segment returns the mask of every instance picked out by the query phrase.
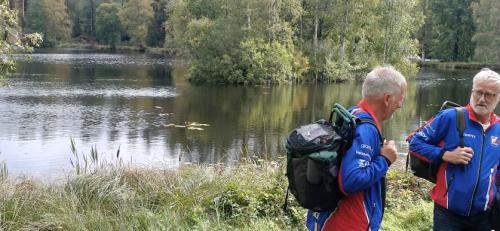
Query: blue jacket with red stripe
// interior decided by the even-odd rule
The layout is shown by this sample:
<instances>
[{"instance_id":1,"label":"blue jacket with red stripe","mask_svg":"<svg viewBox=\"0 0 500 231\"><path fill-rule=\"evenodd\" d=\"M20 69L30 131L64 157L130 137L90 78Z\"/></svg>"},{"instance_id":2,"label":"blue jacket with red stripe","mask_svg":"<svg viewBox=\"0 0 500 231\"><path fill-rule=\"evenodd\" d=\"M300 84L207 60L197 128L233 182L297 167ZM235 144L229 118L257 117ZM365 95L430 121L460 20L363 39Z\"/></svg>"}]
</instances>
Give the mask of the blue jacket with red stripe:
<instances>
[{"instance_id":1,"label":"blue jacket with red stripe","mask_svg":"<svg viewBox=\"0 0 500 231\"><path fill-rule=\"evenodd\" d=\"M446 151L451 151L458 147L459 143L459 134L456 121L456 111L452 109L445 110L441 112L428 124L413 136L409 149L420 158L429 162L439 164L436 184L430 193L433 200L438 204L457 214L465 216L471 216L482 212L488 209L492 204L496 190L495 181L496 173L500 158L500 125L496 116L492 113L490 117L490 125L485 131L482 125L478 121L470 105L467 105L465 112L465 118L466 124L464 132L464 146L469 147L473 149L473 156L471 161L465 165L460 164L456 165L441 160L442 154Z\"/></svg>"},{"instance_id":2,"label":"blue jacket with red stripe","mask_svg":"<svg viewBox=\"0 0 500 231\"><path fill-rule=\"evenodd\" d=\"M383 209L383 195L385 195L385 175L388 169L388 163L385 158L380 155L380 151L382 142L379 135L380 125L369 105L362 101L356 106L349 110L359 118L366 118L374 121L377 127L369 123L363 123L358 125L356 129L356 135L351 146L343 156L339 173L339 185L342 191L346 196L341 200L338 207L333 211L320 212L308 211L306 225L309 230L378 230L382 221Z\"/></svg>"}]
</instances>

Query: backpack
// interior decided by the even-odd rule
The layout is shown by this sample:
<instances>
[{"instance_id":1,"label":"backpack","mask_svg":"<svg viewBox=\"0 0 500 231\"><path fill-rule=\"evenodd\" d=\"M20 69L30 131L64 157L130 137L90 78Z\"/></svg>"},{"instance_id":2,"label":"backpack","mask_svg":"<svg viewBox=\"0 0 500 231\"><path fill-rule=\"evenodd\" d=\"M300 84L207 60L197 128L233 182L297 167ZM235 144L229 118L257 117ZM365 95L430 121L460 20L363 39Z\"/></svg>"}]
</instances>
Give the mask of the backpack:
<instances>
[{"instance_id":1,"label":"backpack","mask_svg":"<svg viewBox=\"0 0 500 231\"><path fill-rule=\"evenodd\" d=\"M362 123L370 123L376 126L372 120L368 119L360 119L350 113L342 106L336 103L332 109L328 120L323 119L313 123L304 125L294 129L288 135L285 143L285 147L287 154L287 163L286 174L288 181L288 186L283 209L287 211L288 192L290 191L300 205L305 208L319 212L336 209L338 202L342 199L343 194L340 190L338 182L338 174L342 157L345 151L350 148L356 132L356 126Z\"/></svg>"},{"instance_id":2,"label":"backpack","mask_svg":"<svg viewBox=\"0 0 500 231\"><path fill-rule=\"evenodd\" d=\"M439 166L439 164L435 164L428 162L428 160L421 159L421 157L412 151L408 151L406 162L406 171L408 171L409 164L414 175L420 178L424 179L433 183L436 183L436 178ZM445 101L442 105L439 111L446 110L444 109L454 108L456 111L457 120L456 118L457 127L459 134L459 143L460 147L464 147L463 135L465 128L465 123L464 112L463 108L459 105L453 102L449 101ZM427 125L433 121L434 117L429 119L425 124L419 127L411 133L410 133L406 139L407 142L410 142L414 135L415 134L423 129Z\"/></svg>"}]
</instances>

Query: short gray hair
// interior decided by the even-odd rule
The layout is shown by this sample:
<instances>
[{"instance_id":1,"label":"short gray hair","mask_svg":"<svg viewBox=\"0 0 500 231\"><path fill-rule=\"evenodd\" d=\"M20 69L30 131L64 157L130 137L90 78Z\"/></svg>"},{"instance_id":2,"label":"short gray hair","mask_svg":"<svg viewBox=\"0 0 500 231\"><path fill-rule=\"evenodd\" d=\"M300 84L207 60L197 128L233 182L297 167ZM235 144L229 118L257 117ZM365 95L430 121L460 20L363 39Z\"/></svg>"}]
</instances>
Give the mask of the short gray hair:
<instances>
[{"instance_id":1,"label":"short gray hair","mask_svg":"<svg viewBox=\"0 0 500 231\"><path fill-rule=\"evenodd\" d=\"M479 81L484 81L491 80L496 81L497 84L499 89L500 89L500 75L496 72L488 68L484 68L474 76L473 81L473 88L475 84L475 83Z\"/></svg>"},{"instance_id":2,"label":"short gray hair","mask_svg":"<svg viewBox=\"0 0 500 231\"><path fill-rule=\"evenodd\" d=\"M407 84L405 78L401 73L396 70L391 66L384 66L382 67L376 67L366 76L362 86L362 94L363 98L370 97L374 97L381 96L385 93L394 94L400 93L402 88L405 88Z\"/></svg>"}]
</instances>

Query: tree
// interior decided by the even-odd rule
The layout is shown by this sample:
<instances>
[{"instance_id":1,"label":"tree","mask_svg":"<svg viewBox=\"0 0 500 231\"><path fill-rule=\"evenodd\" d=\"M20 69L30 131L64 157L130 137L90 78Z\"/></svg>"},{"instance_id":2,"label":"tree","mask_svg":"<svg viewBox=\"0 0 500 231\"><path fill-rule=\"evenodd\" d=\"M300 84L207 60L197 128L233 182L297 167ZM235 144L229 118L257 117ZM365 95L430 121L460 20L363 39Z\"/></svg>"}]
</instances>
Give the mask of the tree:
<instances>
[{"instance_id":1,"label":"tree","mask_svg":"<svg viewBox=\"0 0 500 231\"><path fill-rule=\"evenodd\" d=\"M32 52L33 46L37 46L41 43L42 39L41 34L22 34L21 29L18 25L17 11L9 8L9 2L6 0L0 0L0 76L14 69L14 61L8 56L18 50Z\"/></svg>"},{"instance_id":2,"label":"tree","mask_svg":"<svg viewBox=\"0 0 500 231\"><path fill-rule=\"evenodd\" d=\"M96 32L98 41L106 44L111 45L112 49L114 49L116 44L120 38L121 27L120 22L118 15L120 8L118 4L114 3L108 4L110 3L103 3L97 8L96 19Z\"/></svg>"},{"instance_id":3,"label":"tree","mask_svg":"<svg viewBox=\"0 0 500 231\"><path fill-rule=\"evenodd\" d=\"M131 38L132 43L140 45L145 45L145 39L148 33L148 26L152 20L153 14L153 10L151 4L151 0L129 0L124 4L119 13L120 21L125 30Z\"/></svg>"},{"instance_id":4,"label":"tree","mask_svg":"<svg viewBox=\"0 0 500 231\"><path fill-rule=\"evenodd\" d=\"M500 63L500 2L497 0L484 0L473 4L473 10L474 20L476 27L476 34L472 37L476 45L475 49L474 60L487 63L498 64Z\"/></svg>"},{"instance_id":5,"label":"tree","mask_svg":"<svg viewBox=\"0 0 500 231\"><path fill-rule=\"evenodd\" d=\"M417 33L417 39L418 39L421 46L420 51L420 58L425 59L429 57L432 38L432 13L430 8L429 3L430 0L421 0L419 6L421 12L423 12L425 20L424 19L424 24Z\"/></svg>"},{"instance_id":6,"label":"tree","mask_svg":"<svg viewBox=\"0 0 500 231\"><path fill-rule=\"evenodd\" d=\"M26 30L32 32L39 32L44 35L46 42L57 42L71 38L71 23L64 0L30 0L28 3Z\"/></svg>"},{"instance_id":7,"label":"tree","mask_svg":"<svg viewBox=\"0 0 500 231\"><path fill-rule=\"evenodd\" d=\"M73 26L72 29L72 35L75 37L82 35L86 39L93 39L96 35L96 15L97 7L102 3L115 3L120 1L114 0L77 0L65 0L67 5L69 15Z\"/></svg>"},{"instance_id":8,"label":"tree","mask_svg":"<svg viewBox=\"0 0 500 231\"><path fill-rule=\"evenodd\" d=\"M152 46L159 47L163 45L165 38L165 29L163 25L166 20L166 14L165 9L167 2L164 0L153 0L152 7L154 12L152 22L150 23L148 28L147 45Z\"/></svg>"},{"instance_id":9,"label":"tree","mask_svg":"<svg viewBox=\"0 0 500 231\"><path fill-rule=\"evenodd\" d=\"M358 72L382 62L380 59L381 50L376 50L380 43L380 37L383 33L379 22L376 18L382 18L378 14L377 10L383 1L379 1L365 0L361 1L345 0L340 0L335 2L328 12L325 25L326 27L327 39L324 43L327 47L323 48L320 53L324 63L321 69L323 81L341 81L353 79Z\"/></svg>"},{"instance_id":10,"label":"tree","mask_svg":"<svg viewBox=\"0 0 500 231\"><path fill-rule=\"evenodd\" d=\"M433 38L431 48L431 54L433 58L437 58L449 61L468 61L472 58L475 45L472 40L475 30L472 16L471 3L474 0L451 0L447 1L439 0L431 0L429 1L432 12L432 20Z\"/></svg>"},{"instance_id":11,"label":"tree","mask_svg":"<svg viewBox=\"0 0 500 231\"><path fill-rule=\"evenodd\" d=\"M49 39L55 41L61 41L70 38L71 34L71 24L67 10L66 5L64 0L42 0L42 8L45 14L46 19L45 22L48 28L45 32L45 36Z\"/></svg>"},{"instance_id":12,"label":"tree","mask_svg":"<svg viewBox=\"0 0 500 231\"><path fill-rule=\"evenodd\" d=\"M28 0L26 16L26 21L25 30L32 33L35 32L43 33L47 30L46 27L46 23L44 23L45 13L42 9L42 1L36 0Z\"/></svg>"},{"instance_id":13,"label":"tree","mask_svg":"<svg viewBox=\"0 0 500 231\"><path fill-rule=\"evenodd\" d=\"M383 64L392 64L405 73L409 73L416 69L416 65L409 61L408 57L413 56L418 54L418 41L414 37L423 23L423 12L417 10L419 6L417 0L383 0L380 9L380 13L381 17L379 23L382 27L383 45Z\"/></svg>"}]
</instances>

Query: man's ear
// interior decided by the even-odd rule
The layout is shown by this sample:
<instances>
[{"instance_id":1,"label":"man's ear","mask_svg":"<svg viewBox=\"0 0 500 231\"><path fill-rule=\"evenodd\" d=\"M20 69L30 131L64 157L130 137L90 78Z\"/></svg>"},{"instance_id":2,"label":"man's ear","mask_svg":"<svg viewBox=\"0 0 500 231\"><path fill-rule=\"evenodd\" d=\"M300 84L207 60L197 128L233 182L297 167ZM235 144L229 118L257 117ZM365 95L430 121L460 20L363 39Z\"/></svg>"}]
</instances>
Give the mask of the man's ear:
<instances>
[{"instance_id":1,"label":"man's ear","mask_svg":"<svg viewBox=\"0 0 500 231\"><path fill-rule=\"evenodd\" d=\"M389 106L390 97L391 95L387 93L384 93L383 97L383 101L385 106Z\"/></svg>"}]
</instances>

